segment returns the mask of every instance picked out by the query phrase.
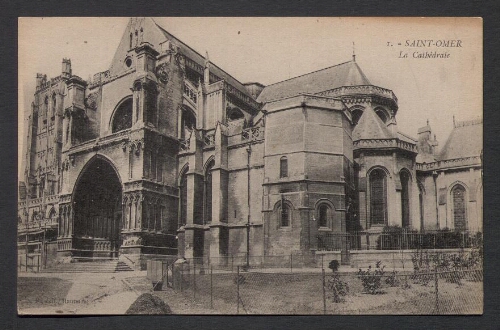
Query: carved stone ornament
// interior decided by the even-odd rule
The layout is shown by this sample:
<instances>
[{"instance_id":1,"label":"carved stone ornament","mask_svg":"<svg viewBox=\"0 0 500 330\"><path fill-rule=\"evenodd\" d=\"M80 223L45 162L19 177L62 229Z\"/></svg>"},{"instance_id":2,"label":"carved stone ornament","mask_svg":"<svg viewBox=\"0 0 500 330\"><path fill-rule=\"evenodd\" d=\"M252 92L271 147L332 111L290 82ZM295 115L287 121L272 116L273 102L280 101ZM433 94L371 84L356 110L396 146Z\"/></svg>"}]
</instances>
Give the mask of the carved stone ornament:
<instances>
[{"instance_id":1,"label":"carved stone ornament","mask_svg":"<svg viewBox=\"0 0 500 330\"><path fill-rule=\"evenodd\" d=\"M169 74L168 64L166 63L162 63L164 64L159 65L156 70L156 75L159 80L163 83L167 83L168 82Z\"/></svg>"},{"instance_id":2,"label":"carved stone ornament","mask_svg":"<svg viewBox=\"0 0 500 330\"><path fill-rule=\"evenodd\" d=\"M98 93L96 92L89 94L87 98L85 99L85 103L87 107L93 110L96 110L97 108L97 101Z\"/></svg>"}]
</instances>

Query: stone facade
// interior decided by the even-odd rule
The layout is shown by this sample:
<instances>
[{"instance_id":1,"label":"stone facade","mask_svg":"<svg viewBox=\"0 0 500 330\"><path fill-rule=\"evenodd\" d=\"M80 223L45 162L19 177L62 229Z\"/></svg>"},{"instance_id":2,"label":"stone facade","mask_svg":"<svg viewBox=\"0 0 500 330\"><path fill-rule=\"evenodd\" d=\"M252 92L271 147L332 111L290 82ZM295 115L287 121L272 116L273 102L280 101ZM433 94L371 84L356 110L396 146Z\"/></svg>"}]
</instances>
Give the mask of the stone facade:
<instances>
[{"instance_id":1,"label":"stone facade","mask_svg":"<svg viewBox=\"0 0 500 330\"><path fill-rule=\"evenodd\" d=\"M202 56L147 18L135 18L130 20L109 69L86 81L72 74L70 61L65 59L61 76L50 80L40 74L31 113L25 176L19 187L26 190L19 203L20 236L27 224L48 220L57 232L58 256L75 258L114 258L125 254L131 260L160 255L176 255L222 263L225 256L272 256L296 254L310 256L318 247L318 239L323 235L364 230L378 233L386 226L400 226L418 230L447 228L480 229L482 221L481 147L464 157L440 157L428 125L420 130L418 140L397 131L398 100L392 91L371 84L354 60L269 86L256 83L243 84L211 62L207 54ZM343 252L347 249L346 241L341 241ZM452 150L452 140L445 149Z\"/></svg>"}]
</instances>

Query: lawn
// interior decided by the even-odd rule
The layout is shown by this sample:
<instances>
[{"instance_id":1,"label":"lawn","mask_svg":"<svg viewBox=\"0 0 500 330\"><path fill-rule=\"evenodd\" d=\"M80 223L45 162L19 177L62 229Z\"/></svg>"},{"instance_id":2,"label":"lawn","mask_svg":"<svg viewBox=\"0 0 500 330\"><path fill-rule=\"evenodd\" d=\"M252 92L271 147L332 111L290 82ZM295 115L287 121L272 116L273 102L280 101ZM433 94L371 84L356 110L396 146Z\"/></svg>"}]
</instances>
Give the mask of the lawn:
<instances>
[{"instance_id":1,"label":"lawn","mask_svg":"<svg viewBox=\"0 0 500 330\"><path fill-rule=\"evenodd\" d=\"M439 291L437 303L433 280L425 285L414 283L409 276L398 276L398 283L391 287L383 278L380 294L366 294L360 280L354 273L341 274L341 279L347 283L349 290L342 303L333 303L332 294L326 288L326 314L478 314L482 312L482 302L483 298L482 283L462 280L460 284L449 283L444 279L439 279ZM242 273L239 288L240 307L239 314L323 314L323 280L321 274L259 273ZM174 314L202 314L209 313L234 314L238 312L237 304L238 294L235 274L214 274L212 278L212 290L210 290L210 275L196 275L196 290L193 290L193 274L185 277L183 291L164 288L164 291L154 293L170 305ZM146 286L142 285L142 289L150 290ZM327 273L326 282L331 274Z\"/></svg>"},{"instance_id":2,"label":"lawn","mask_svg":"<svg viewBox=\"0 0 500 330\"><path fill-rule=\"evenodd\" d=\"M73 284L69 281L52 277L18 277L17 289L18 309L35 308L45 306L58 306L64 304L64 300Z\"/></svg>"}]
</instances>

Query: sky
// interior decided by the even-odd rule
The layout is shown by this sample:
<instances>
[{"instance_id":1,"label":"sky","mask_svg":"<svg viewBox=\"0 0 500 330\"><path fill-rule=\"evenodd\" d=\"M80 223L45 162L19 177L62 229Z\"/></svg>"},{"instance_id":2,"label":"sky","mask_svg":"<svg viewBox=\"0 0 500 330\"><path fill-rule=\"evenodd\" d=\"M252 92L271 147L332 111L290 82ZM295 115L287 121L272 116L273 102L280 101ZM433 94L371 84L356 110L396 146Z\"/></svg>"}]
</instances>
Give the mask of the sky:
<instances>
[{"instance_id":1,"label":"sky","mask_svg":"<svg viewBox=\"0 0 500 330\"><path fill-rule=\"evenodd\" d=\"M392 90L398 98L399 109L396 117L399 130L416 138L418 128L426 125L427 118L442 147L453 126L453 116L458 120L467 120L482 117L482 83L483 79L482 20L475 18L344 18L321 17L317 18L153 18L158 24L201 54L209 53L209 59L241 82L258 82L267 85L351 60L354 51L356 61L372 84ZM47 74L48 78L60 76L62 58L71 58L73 73L85 79L108 69L129 18L74 18L19 18L19 38L18 51L19 151L23 150L25 137L25 123L35 89L35 78L37 73ZM414 58L425 51L448 54L448 58ZM410 47L413 40L431 40L431 47ZM460 40L460 47L443 47L447 43L454 46L449 40ZM20 173L23 152L19 152L18 169Z\"/></svg>"}]
</instances>

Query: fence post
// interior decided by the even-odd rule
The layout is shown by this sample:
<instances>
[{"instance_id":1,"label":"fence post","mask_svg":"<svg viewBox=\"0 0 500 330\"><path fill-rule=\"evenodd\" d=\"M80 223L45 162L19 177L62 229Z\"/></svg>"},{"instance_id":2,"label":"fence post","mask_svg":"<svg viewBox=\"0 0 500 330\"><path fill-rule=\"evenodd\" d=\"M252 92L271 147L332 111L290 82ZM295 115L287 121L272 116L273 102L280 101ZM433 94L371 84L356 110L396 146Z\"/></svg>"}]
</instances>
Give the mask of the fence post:
<instances>
[{"instance_id":1,"label":"fence post","mask_svg":"<svg viewBox=\"0 0 500 330\"><path fill-rule=\"evenodd\" d=\"M210 300L210 308L213 309L213 269L211 265L210 267Z\"/></svg>"},{"instance_id":2,"label":"fence post","mask_svg":"<svg viewBox=\"0 0 500 330\"><path fill-rule=\"evenodd\" d=\"M239 276L239 270L240 266L237 266L237 275L236 279L237 285L237 314L239 314L239 304L240 300L239 293L239 281L240 283Z\"/></svg>"},{"instance_id":3,"label":"fence post","mask_svg":"<svg viewBox=\"0 0 500 330\"><path fill-rule=\"evenodd\" d=\"M321 255L322 263L321 261L322 269L324 269L324 254Z\"/></svg>"},{"instance_id":4,"label":"fence post","mask_svg":"<svg viewBox=\"0 0 500 330\"><path fill-rule=\"evenodd\" d=\"M435 290L436 310L436 314L439 314L439 306L438 289L438 274L437 267L435 267Z\"/></svg>"},{"instance_id":5,"label":"fence post","mask_svg":"<svg viewBox=\"0 0 500 330\"><path fill-rule=\"evenodd\" d=\"M167 289L168 287L168 282L169 284L168 279L168 260L167 263ZM163 263L161 268L163 269Z\"/></svg>"},{"instance_id":6,"label":"fence post","mask_svg":"<svg viewBox=\"0 0 500 330\"><path fill-rule=\"evenodd\" d=\"M197 262L193 261L193 300L196 300L196 263Z\"/></svg>"},{"instance_id":7,"label":"fence post","mask_svg":"<svg viewBox=\"0 0 500 330\"><path fill-rule=\"evenodd\" d=\"M291 252L290 254L290 270L292 274L293 271L293 257Z\"/></svg>"},{"instance_id":8,"label":"fence post","mask_svg":"<svg viewBox=\"0 0 500 330\"><path fill-rule=\"evenodd\" d=\"M323 267L322 272L322 278L323 296L323 311L325 315L326 313L326 295L325 284L326 286L325 279L325 271Z\"/></svg>"},{"instance_id":9,"label":"fence post","mask_svg":"<svg viewBox=\"0 0 500 330\"><path fill-rule=\"evenodd\" d=\"M180 284L180 292L184 291L183 290L183 274L184 270L182 266L179 270Z\"/></svg>"}]
</instances>

